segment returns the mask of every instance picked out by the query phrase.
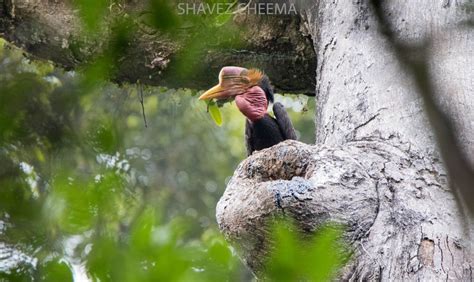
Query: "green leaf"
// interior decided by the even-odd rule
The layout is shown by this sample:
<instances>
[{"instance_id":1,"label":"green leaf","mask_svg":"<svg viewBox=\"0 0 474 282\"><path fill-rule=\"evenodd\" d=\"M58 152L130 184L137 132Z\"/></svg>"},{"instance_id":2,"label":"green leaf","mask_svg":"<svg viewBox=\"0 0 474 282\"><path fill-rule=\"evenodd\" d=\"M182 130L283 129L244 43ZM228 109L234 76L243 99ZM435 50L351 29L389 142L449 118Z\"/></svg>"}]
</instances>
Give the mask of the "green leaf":
<instances>
[{"instance_id":1,"label":"green leaf","mask_svg":"<svg viewBox=\"0 0 474 282\"><path fill-rule=\"evenodd\" d=\"M266 263L266 277L271 281L331 281L335 273L347 262L350 257L349 250L344 241L342 241L343 227L333 223L329 223L318 228L314 235L303 234L295 223L287 219L281 219L273 222L272 241L277 248L272 251Z\"/></svg>"},{"instance_id":2,"label":"green leaf","mask_svg":"<svg viewBox=\"0 0 474 282\"><path fill-rule=\"evenodd\" d=\"M149 19L152 27L158 30L165 31L169 31L180 26L178 15L177 17L176 12L170 4L169 1L159 0L153 0L149 2L150 19Z\"/></svg>"},{"instance_id":3,"label":"green leaf","mask_svg":"<svg viewBox=\"0 0 474 282\"><path fill-rule=\"evenodd\" d=\"M218 106L215 102L210 102L208 105L208 110L211 117L218 126L221 126L223 122L221 113Z\"/></svg>"},{"instance_id":4,"label":"green leaf","mask_svg":"<svg viewBox=\"0 0 474 282\"><path fill-rule=\"evenodd\" d=\"M107 10L108 2L104 0L77 0L73 2L79 10L79 14L85 26L88 31L97 31L99 24L103 19L103 17Z\"/></svg>"},{"instance_id":5,"label":"green leaf","mask_svg":"<svg viewBox=\"0 0 474 282\"><path fill-rule=\"evenodd\" d=\"M73 277L71 271L65 262L58 259L56 259L47 262L39 268L41 274L40 279L40 281L73 281Z\"/></svg>"},{"instance_id":6,"label":"green leaf","mask_svg":"<svg viewBox=\"0 0 474 282\"><path fill-rule=\"evenodd\" d=\"M131 246L135 249L142 251L146 251L151 246L152 234L156 221L154 210L152 208L148 208L143 211L143 213L138 217L137 221L133 227L130 238L131 242Z\"/></svg>"}]
</instances>

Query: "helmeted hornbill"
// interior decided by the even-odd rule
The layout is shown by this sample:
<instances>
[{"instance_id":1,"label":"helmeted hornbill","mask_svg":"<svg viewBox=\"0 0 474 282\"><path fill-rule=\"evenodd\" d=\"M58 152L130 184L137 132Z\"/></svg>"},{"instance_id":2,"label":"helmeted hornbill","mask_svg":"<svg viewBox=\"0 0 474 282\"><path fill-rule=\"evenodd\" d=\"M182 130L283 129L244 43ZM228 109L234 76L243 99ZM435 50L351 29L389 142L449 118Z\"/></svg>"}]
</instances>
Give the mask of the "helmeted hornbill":
<instances>
[{"instance_id":1,"label":"helmeted hornbill","mask_svg":"<svg viewBox=\"0 0 474 282\"><path fill-rule=\"evenodd\" d=\"M268 77L260 71L256 69L249 69L231 66L223 67L219 74L219 84L210 89L199 97L200 100L206 100L210 99L225 100L235 98L236 105L243 115L247 118L246 123L245 134L247 153L250 156L255 150L259 150L270 147L287 139L296 139L295 131L286 111L281 103L274 103L273 108L274 118L267 113L267 108L270 102L274 102L273 92L273 88Z\"/></svg>"}]
</instances>

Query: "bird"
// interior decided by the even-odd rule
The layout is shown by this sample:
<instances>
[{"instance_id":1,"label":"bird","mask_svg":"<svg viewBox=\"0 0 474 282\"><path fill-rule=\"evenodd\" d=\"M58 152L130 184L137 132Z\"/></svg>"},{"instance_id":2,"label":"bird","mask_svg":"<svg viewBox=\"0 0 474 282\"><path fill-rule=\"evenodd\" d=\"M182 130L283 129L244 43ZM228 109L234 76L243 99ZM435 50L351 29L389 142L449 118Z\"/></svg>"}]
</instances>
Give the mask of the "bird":
<instances>
[{"instance_id":1,"label":"bird","mask_svg":"<svg viewBox=\"0 0 474 282\"><path fill-rule=\"evenodd\" d=\"M274 91L269 78L261 71L257 69L249 69L233 66L226 66L221 69L218 76L219 82L217 85L206 91L199 98L199 100L210 100L215 99L219 101L235 100L235 104L242 114L246 117L245 132L245 140L248 157L254 152L270 147L288 139L297 140L296 133L292 123L283 105L278 102L274 103ZM273 103L273 113L275 117L270 116L267 111L269 103Z\"/></svg>"}]
</instances>

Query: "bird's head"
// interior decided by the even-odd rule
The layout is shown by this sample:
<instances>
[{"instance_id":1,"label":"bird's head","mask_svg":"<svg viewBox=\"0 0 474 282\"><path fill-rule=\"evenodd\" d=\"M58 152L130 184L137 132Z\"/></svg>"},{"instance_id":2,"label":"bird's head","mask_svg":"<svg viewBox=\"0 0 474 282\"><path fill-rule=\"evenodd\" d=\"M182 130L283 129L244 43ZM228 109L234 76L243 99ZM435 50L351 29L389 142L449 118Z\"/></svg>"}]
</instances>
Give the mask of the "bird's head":
<instances>
[{"instance_id":1,"label":"bird's head","mask_svg":"<svg viewBox=\"0 0 474 282\"><path fill-rule=\"evenodd\" d=\"M199 97L200 100L206 100L215 99L220 100L231 99L235 99L237 107L249 120L254 121L263 117L266 113L269 102L273 102L273 89L267 76L257 69L249 69L232 66L228 66L222 68L219 74L219 84L206 91L206 92Z\"/></svg>"}]
</instances>

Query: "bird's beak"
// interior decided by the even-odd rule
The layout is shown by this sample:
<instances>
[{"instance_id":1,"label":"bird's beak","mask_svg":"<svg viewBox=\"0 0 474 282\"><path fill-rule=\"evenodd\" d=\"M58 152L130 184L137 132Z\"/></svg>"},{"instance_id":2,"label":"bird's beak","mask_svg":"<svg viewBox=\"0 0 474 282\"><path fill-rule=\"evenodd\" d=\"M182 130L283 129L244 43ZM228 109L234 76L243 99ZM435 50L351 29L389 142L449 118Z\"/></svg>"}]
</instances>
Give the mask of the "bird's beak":
<instances>
[{"instance_id":1,"label":"bird's beak","mask_svg":"<svg viewBox=\"0 0 474 282\"><path fill-rule=\"evenodd\" d=\"M199 97L199 100L223 99L231 98L237 95L242 94L243 90L248 86L249 80L247 76L248 70L244 68L231 66L227 66L222 68L219 74L219 84L215 86L208 90Z\"/></svg>"},{"instance_id":2,"label":"bird's beak","mask_svg":"<svg viewBox=\"0 0 474 282\"><path fill-rule=\"evenodd\" d=\"M216 85L202 94L199 98L199 100L209 100L215 98L224 98L225 94L225 88L224 88L220 85Z\"/></svg>"}]
</instances>

